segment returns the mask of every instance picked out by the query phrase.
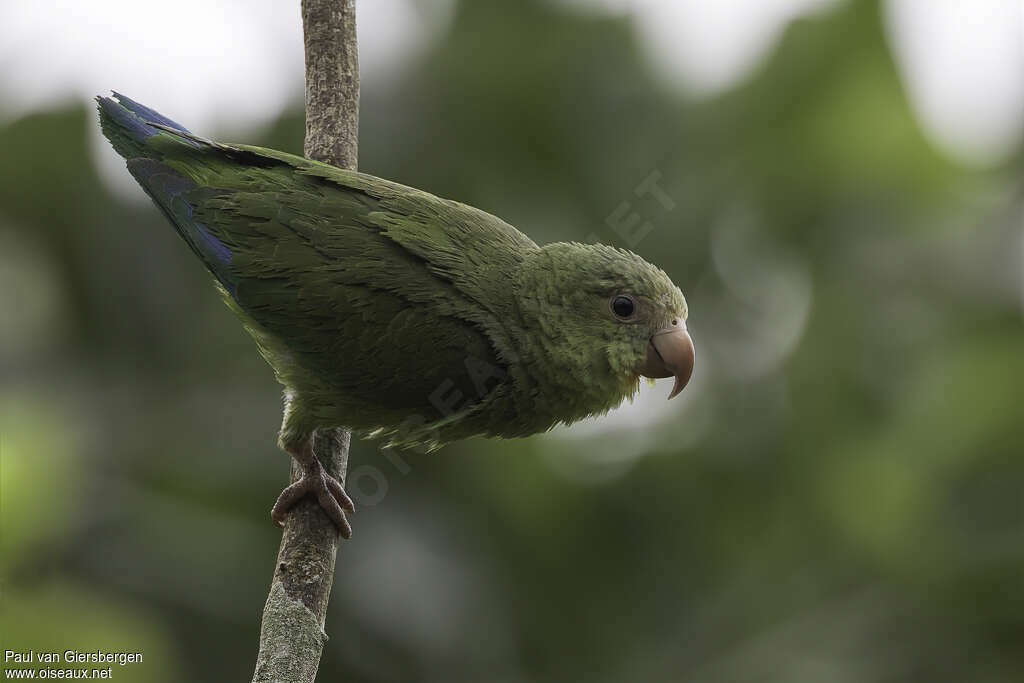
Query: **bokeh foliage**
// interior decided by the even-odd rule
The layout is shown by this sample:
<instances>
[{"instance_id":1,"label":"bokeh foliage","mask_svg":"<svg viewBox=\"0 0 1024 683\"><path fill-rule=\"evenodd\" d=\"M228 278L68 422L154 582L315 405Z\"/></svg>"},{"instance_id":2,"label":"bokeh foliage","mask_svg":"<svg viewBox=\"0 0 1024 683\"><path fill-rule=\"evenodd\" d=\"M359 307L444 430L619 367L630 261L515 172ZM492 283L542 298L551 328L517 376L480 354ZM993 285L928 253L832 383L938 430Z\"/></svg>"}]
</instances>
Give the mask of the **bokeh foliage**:
<instances>
[{"instance_id":1,"label":"bokeh foliage","mask_svg":"<svg viewBox=\"0 0 1024 683\"><path fill-rule=\"evenodd\" d=\"M469 441L430 456L385 456L364 441L353 448L354 467L372 468L384 485L355 518L356 537L342 547L321 681L1009 681L1024 678L1024 461L1021 170L1020 149L996 169L965 169L938 153L918 128L888 48L877 2L857 0L790 26L772 54L745 83L711 100L683 97L654 76L628 19L600 17L548 3L476 0L459 4L448 33L393 83L363 82L361 169L493 211L540 241L596 239L632 248L665 268L688 295L700 367L691 389L667 408L644 402L624 419L519 441ZM84 102L0 124L0 371L2 375L2 647L142 649L148 657L131 681L243 681L250 673L278 536L266 513L288 470L275 444L280 392L249 339L219 301L201 267L151 205L111 192L94 170L95 114ZM291 109L250 142L296 151L301 148L302 110ZM623 201L653 227L632 245L607 222ZM673 202L670 211L634 189L654 171ZM173 102L146 102L173 116Z\"/></svg>"}]
</instances>

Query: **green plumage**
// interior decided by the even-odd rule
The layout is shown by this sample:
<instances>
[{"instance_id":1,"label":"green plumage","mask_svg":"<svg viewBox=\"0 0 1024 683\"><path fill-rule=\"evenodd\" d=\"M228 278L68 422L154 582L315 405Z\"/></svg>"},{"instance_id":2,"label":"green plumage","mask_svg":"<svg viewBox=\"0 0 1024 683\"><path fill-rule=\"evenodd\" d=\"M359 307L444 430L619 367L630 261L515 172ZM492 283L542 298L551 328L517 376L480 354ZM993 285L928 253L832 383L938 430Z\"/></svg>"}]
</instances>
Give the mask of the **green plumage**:
<instances>
[{"instance_id":1,"label":"green plumage","mask_svg":"<svg viewBox=\"0 0 1024 683\"><path fill-rule=\"evenodd\" d=\"M272 150L208 142L128 98L99 98L102 129L133 174L217 280L225 300L246 327L285 388L286 406L280 441L286 449L306 439L318 427L343 425L403 445L435 445L474 435L519 437L610 410L637 389L639 364L653 332L687 315L684 297L663 272L631 253L605 246L559 243L540 247L513 227L485 212L391 182ZM609 298L625 292L637 303L636 320L619 321L609 308Z\"/></svg>"}]
</instances>

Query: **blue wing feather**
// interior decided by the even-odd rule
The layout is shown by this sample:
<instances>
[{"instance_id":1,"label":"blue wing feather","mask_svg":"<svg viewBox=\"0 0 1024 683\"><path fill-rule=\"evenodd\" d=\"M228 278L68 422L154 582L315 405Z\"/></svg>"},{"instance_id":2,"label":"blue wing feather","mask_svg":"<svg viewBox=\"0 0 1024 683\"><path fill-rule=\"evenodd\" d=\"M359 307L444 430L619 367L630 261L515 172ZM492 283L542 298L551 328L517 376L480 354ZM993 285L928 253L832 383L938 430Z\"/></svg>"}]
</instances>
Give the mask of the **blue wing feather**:
<instances>
[{"instance_id":1,"label":"blue wing feather","mask_svg":"<svg viewBox=\"0 0 1024 683\"><path fill-rule=\"evenodd\" d=\"M127 168L161 210L168 217L179 233L226 289L234 295L236 284L230 281L227 267L232 257L232 250L210 231L209 227L194 217L195 201L209 198L212 189L201 187L190 178L170 165L152 159L134 158L127 161ZM220 190L212 194L223 195L228 191Z\"/></svg>"},{"instance_id":2,"label":"blue wing feather","mask_svg":"<svg viewBox=\"0 0 1024 683\"><path fill-rule=\"evenodd\" d=\"M183 126L148 107L114 91L113 95L122 108L134 114L139 118L147 122L154 122L187 133L191 132ZM108 100L110 98L100 98Z\"/></svg>"}]
</instances>

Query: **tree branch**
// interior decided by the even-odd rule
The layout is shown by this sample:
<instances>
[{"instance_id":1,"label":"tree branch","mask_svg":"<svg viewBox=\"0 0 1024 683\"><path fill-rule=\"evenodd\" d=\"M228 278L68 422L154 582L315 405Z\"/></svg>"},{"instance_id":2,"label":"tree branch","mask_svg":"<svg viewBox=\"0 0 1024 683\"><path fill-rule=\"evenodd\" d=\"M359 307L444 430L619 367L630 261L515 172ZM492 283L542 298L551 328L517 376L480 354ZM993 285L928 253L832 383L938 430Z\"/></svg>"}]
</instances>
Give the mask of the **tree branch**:
<instances>
[{"instance_id":1,"label":"tree branch","mask_svg":"<svg viewBox=\"0 0 1024 683\"><path fill-rule=\"evenodd\" d=\"M306 93L306 132L304 152L307 157L352 170L357 168L359 95L358 56L355 20L355 0L302 0L302 8L305 45Z\"/></svg>"},{"instance_id":2,"label":"tree branch","mask_svg":"<svg viewBox=\"0 0 1024 683\"><path fill-rule=\"evenodd\" d=\"M271 587L263 614L259 651L253 683L310 683L314 681L327 637L323 629L334 575L338 537L335 526L313 499L307 498L296 505L286 521ZM355 19L355 0L302 0L306 83L306 126L304 152L307 157L352 170L357 166L358 111L359 102L358 58ZM314 439L314 452L328 471L344 484L347 469L350 435L348 429L319 430ZM301 469L293 460L291 470L291 482L297 481L302 475Z\"/></svg>"}]
</instances>

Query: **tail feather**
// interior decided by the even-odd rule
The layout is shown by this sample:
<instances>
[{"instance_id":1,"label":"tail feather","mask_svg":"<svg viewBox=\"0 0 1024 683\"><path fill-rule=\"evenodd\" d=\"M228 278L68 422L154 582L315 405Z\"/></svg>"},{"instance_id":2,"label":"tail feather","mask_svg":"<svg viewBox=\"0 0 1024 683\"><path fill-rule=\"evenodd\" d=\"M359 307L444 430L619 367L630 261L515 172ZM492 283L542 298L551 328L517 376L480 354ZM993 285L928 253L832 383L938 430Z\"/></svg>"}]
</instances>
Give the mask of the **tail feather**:
<instances>
[{"instance_id":1,"label":"tail feather","mask_svg":"<svg viewBox=\"0 0 1024 683\"><path fill-rule=\"evenodd\" d=\"M152 159L134 158L127 162L128 170L172 223L181 236L217 279L230 293L234 294L235 284L230 281L228 266L233 255L231 249L194 215L196 204L213 196L223 196L231 191L199 186L196 182L180 171L169 165Z\"/></svg>"},{"instance_id":2,"label":"tail feather","mask_svg":"<svg viewBox=\"0 0 1024 683\"><path fill-rule=\"evenodd\" d=\"M196 213L196 206L213 196L228 194L231 190L206 186L190 170L200 157L220 147L195 136L184 127L159 113L115 92L113 97L97 97L102 130L117 152L127 159L127 169L174 226L180 235L228 292L234 295L236 286L231 280L229 264L233 255L231 247L224 242L225 236L217 236ZM199 163L206 168L210 165Z\"/></svg>"},{"instance_id":3,"label":"tail feather","mask_svg":"<svg viewBox=\"0 0 1024 683\"><path fill-rule=\"evenodd\" d=\"M157 112L115 92L113 98L100 96L96 98L102 131L118 153L128 159L140 156L152 157L156 155L151 143L154 136L171 136L164 129L179 131L184 134L173 138L196 148L202 145L187 129Z\"/></svg>"},{"instance_id":4,"label":"tail feather","mask_svg":"<svg viewBox=\"0 0 1024 683\"><path fill-rule=\"evenodd\" d=\"M114 91L113 95L123 108L135 114L140 118L147 122L156 123L186 133L191 133L188 129L154 110L123 95ZM97 98L100 99L110 99L108 98Z\"/></svg>"}]
</instances>

